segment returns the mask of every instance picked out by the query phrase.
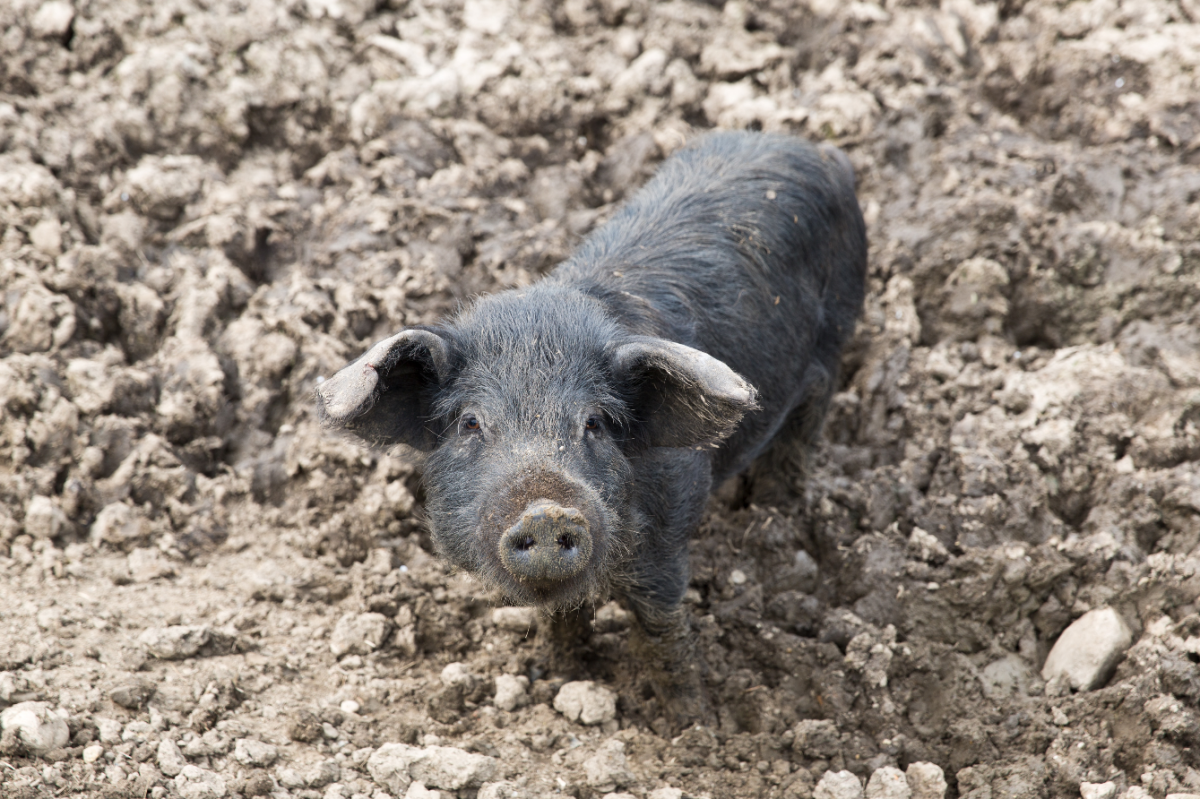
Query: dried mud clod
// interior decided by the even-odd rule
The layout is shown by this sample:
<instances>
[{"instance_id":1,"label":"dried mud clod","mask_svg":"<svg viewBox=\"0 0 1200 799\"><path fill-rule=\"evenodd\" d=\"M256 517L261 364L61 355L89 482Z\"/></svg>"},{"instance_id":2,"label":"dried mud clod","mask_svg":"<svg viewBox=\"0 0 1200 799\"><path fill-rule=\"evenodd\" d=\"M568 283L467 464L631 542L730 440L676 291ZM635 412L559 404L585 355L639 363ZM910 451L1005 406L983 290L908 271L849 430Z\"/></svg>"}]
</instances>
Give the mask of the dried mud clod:
<instances>
[{"instance_id":1,"label":"dried mud clod","mask_svg":"<svg viewBox=\"0 0 1200 799\"><path fill-rule=\"evenodd\" d=\"M1200 107L1200 10L1192 0L911 4L685 0L180 2L20 0L0 5L0 728L0 795L368 797L807 797L1153 797L1200 792ZM715 495L694 545L687 604L712 718L677 735L631 651L626 610L601 600L580 610L575 661L549 663L536 614L504 607L433 557L423 525L419 465L407 452L376 453L321 431L311 403L317 382L401 325L430 323L476 293L528 284L549 269L695 130L715 126L788 131L838 143L852 158L871 241L871 296L803 486L727 485ZM1075 634L1103 614L1107 636Z\"/></svg>"}]
</instances>

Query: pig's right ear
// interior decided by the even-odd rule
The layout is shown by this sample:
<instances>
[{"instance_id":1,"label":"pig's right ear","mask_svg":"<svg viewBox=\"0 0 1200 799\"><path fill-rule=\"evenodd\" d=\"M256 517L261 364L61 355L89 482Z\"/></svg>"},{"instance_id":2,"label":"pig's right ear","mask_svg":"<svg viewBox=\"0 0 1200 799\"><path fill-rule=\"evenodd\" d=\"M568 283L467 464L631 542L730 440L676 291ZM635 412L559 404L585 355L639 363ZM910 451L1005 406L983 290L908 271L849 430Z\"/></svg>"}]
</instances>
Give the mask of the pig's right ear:
<instances>
[{"instance_id":1,"label":"pig's right ear","mask_svg":"<svg viewBox=\"0 0 1200 799\"><path fill-rule=\"evenodd\" d=\"M431 394L447 375L450 348L447 340L432 330L423 328L407 328L396 335L377 343L362 356L319 385L316 391L319 417L325 426L349 430L372 444L387 445L402 443L427 452L436 442L436 433L428 427Z\"/></svg>"},{"instance_id":2,"label":"pig's right ear","mask_svg":"<svg viewBox=\"0 0 1200 799\"><path fill-rule=\"evenodd\" d=\"M664 339L638 336L614 348L612 359L615 375L628 392L639 438L653 447L687 447L715 443L731 434L745 413L757 407L755 389L723 362L699 350Z\"/></svg>"}]
</instances>

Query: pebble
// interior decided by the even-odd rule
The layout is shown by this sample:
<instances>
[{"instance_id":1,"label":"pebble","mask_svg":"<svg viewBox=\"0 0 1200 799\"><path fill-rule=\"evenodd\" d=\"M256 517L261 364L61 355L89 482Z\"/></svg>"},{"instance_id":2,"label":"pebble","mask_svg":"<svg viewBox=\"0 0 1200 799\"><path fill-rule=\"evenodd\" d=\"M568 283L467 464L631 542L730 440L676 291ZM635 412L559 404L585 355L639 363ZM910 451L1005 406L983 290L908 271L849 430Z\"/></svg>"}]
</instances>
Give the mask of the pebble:
<instances>
[{"instance_id":1,"label":"pebble","mask_svg":"<svg viewBox=\"0 0 1200 799\"><path fill-rule=\"evenodd\" d=\"M96 744L85 747L82 751L81 755L84 763L94 763L104 755L104 746Z\"/></svg>"},{"instance_id":2,"label":"pebble","mask_svg":"<svg viewBox=\"0 0 1200 799\"><path fill-rule=\"evenodd\" d=\"M126 173L126 180L131 199L141 212L160 220L169 221L177 217L186 205L194 200L202 188L205 164L197 155L148 155L142 157L137 165Z\"/></svg>"},{"instance_id":3,"label":"pebble","mask_svg":"<svg viewBox=\"0 0 1200 799\"><path fill-rule=\"evenodd\" d=\"M599 746L595 755L585 761L583 765L587 784L601 793L608 793L619 787L625 787L634 781L635 777L629 769L625 753L625 742L614 738L606 741Z\"/></svg>"},{"instance_id":4,"label":"pebble","mask_svg":"<svg viewBox=\"0 0 1200 799\"><path fill-rule=\"evenodd\" d=\"M835 772L827 770L813 791L813 799L863 799L863 787L858 777L846 770Z\"/></svg>"},{"instance_id":5,"label":"pebble","mask_svg":"<svg viewBox=\"0 0 1200 799\"><path fill-rule=\"evenodd\" d=\"M865 790L865 799L911 799L912 794L905 773L894 767L881 767L872 773Z\"/></svg>"},{"instance_id":6,"label":"pebble","mask_svg":"<svg viewBox=\"0 0 1200 799\"><path fill-rule=\"evenodd\" d=\"M141 743L146 741L148 737L156 731L155 726L149 722L134 720L125 725L121 734L121 738L122 742L128 742Z\"/></svg>"},{"instance_id":7,"label":"pebble","mask_svg":"<svg viewBox=\"0 0 1200 799\"><path fill-rule=\"evenodd\" d=\"M1104 684L1132 641L1131 631L1119 614L1111 608L1091 610L1071 624L1060 636L1050 651L1042 671L1042 678L1048 682L1060 676L1076 690L1091 690Z\"/></svg>"},{"instance_id":8,"label":"pebble","mask_svg":"<svg viewBox=\"0 0 1200 799\"><path fill-rule=\"evenodd\" d=\"M263 767L272 765L278 757L278 750L271 744L248 738L236 739L233 758L244 765Z\"/></svg>"},{"instance_id":9,"label":"pebble","mask_svg":"<svg viewBox=\"0 0 1200 799\"><path fill-rule=\"evenodd\" d=\"M326 760L307 771L303 776L304 782L309 788L318 789L337 782L341 776L341 770L339 764L333 760Z\"/></svg>"},{"instance_id":10,"label":"pebble","mask_svg":"<svg viewBox=\"0 0 1200 799\"><path fill-rule=\"evenodd\" d=\"M492 617L493 624L500 629L523 634L535 632L537 625L537 616L534 608L526 607L501 607L493 610Z\"/></svg>"},{"instance_id":11,"label":"pebble","mask_svg":"<svg viewBox=\"0 0 1200 799\"><path fill-rule=\"evenodd\" d=\"M384 614L374 613L351 614L342 615L336 624L330 638L330 648L336 658L346 654L357 655L366 655L379 648L391 629L391 622Z\"/></svg>"},{"instance_id":12,"label":"pebble","mask_svg":"<svg viewBox=\"0 0 1200 799\"><path fill-rule=\"evenodd\" d=\"M31 27L36 36L43 38L57 38L62 37L68 32L75 15L74 9L70 3L63 0L50 0L41 5L33 16Z\"/></svg>"},{"instance_id":13,"label":"pebble","mask_svg":"<svg viewBox=\"0 0 1200 799\"><path fill-rule=\"evenodd\" d=\"M182 749L185 756L190 758L205 757L215 755L226 754L233 743L221 730L213 729L206 732L201 736L194 738L186 743Z\"/></svg>"},{"instance_id":14,"label":"pebble","mask_svg":"<svg viewBox=\"0 0 1200 799\"><path fill-rule=\"evenodd\" d=\"M461 685L469 692L475 683L476 677L471 673L466 665L460 662L453 662L444 667L440 674L441 683L446 686Z\"/></svg>"},{"instance_id":15,"label":"pebble","mask_svg":"<svg viewBox=\"0 0 1200 799\"><path fill-rule=\"evenodd\" d=\"M1115 782L1110 781L1103 783L1094 783L1084 782L1080 784L1080 792L1082 799L1112 799L1116 794L1116 786Z\"/></svg>"},{"instance_id":16,"label":"pebble","mask_svg":"<svg viewBox=\"0 0 1200 799\"><path fill-rule=\"evenodd\" d=\"M350 699L348 699L341 702L339 705L340 710L345 713L350 714L358 714L362 706L357 701Z\"/></svg>"},{"instance_id":17,"label":"pebble","mask_svg":"<svg viewBox=\"0 0 1200 799\"><path fill-rule=\"evenodd\" d=\"M58 537L69 525L69 518L53 499L40 495L35 495L29 501L25 516L24 527L25 532L36 539L52 539Z\"/></svg>"},{"instance_id":18,"label":"pebble","mask_svg":"<svg viewBox=\"0 0 1200 799\"><path fill-rule=\"evenodd\" d=\"M591 681L577 681L564 684L560 689L554 700L553 707L570 720L586 725L598 725L616 718L616 695L610 690Z\"/></svg>"},{"instance_id":19,"label":"pebble","mask_svg":"<svg viewBox=\"0 0 1200 799\"><path fill-rule=\"evenodd\" d=\"M506 711L512 711L529 702L527 691L530 682L526 676L502 675L495 677L495 694L494 703L496 708Z\"/></svg>"},{"instance_id":20,"label":"pebble","mask_svg":"<svg viewBox=\"0 0 1200 799\"><path fill-rule=\"evenodd\" d=\"M833 722L828 720L805 719L798 722L793 730L793 750L806 757L814 759L824 759L833 757L840 749L840 737L837 729Z\"/></svg>"},{"instance_id":21,"label":"pebble","mask_svg":"<svg viewBox=\"0 0 1200 799\"><path fill-rule=\"evenodd\" d=\"M98 717L94 717L93 720L97 728L102 743L121 743L122 725L119 721L113 719Z\"/></svg>"},{"instance_id":22,"label":"pebble","mask_svg":"<svg viewBox=\"0 0 1200 799\"><path fill-rule=\"evenodd\" d=\"M164 628L149 628L143 631L137 640L149 654L156 658L164 660L176 660L189 658L195 655L211 639L211 629L203 625L197 626L175 625Z\"/></svg>"},{"instance_id":23,"label":"pebble","mask_svg":"<svg viewBox=\"0 0 1200 799\"><path fill-rule=\"evenodd\" d=\"M39 222L30 229L29 234L30 241L36 249L48 255L55 256L60 255L62 248L62 227L58 220L53 218L46 218Z\"/></svg>"},{"instance_id":24,"label":"pebble","mask_svg":"<svg viewBox=\"0 0 1200 799\"><path fill-rule=\"evenodd\" d=\"M97 547L106 542L119 546L128 541L135 541L149 534L149 523L140 510L132 507L124 502L117 502L104 506L96 516L90 528L90 541Z\"/></svg>"},{"instance_id":25,"label":"pebble","mask_svg":"<svg viewBox=\"0 0 1200 799\"><path fill-rule=\"evenodd\" d=\"M297 790L305 787L305 782L302 776L296 770L286 767L281 767L276 771L276 776L281 786L290 790Z\"/></svg>"},{"instance_id":26,"label":"pebble","mask_svg":"<svg viewBox=\"0 0 1200 799\"><path fill-rule=\"evenodd\" d=\"M8 351L33 353L63 346L75 334L75 305L63 295L51 292L39 283L10 281L7 301L8 309L8 326L4 336ZM31 519L30 514L35 510L34 497L27 506L25 524L30 535L38 538L39 530L44 531L43 523L64 524L68 522L61 509L54 505L52 520L39 513ZM10 175L4 174L5 181L11 187Z\"/></svg>"},{"instance_id":27,"label":"pebble","mask_svg":"<svg viewBox=\"0 0 1200 799\"><path fill-rule=\"evenodd\" d=\"M424 748L389 742L378 748L367 761L367 768L373 780L396 795L403 795L411 783L418 782L425 786L448 790L478 787L496 776L499 762L494 758L468 752L454 747L432 746Z\"/></svg>"},{"instance_id":28,"label":"pebble","mask_svg":"<svg viewBox=\"0 0 1200 799\"><path fill-rule=\"evenodd\" d=\"M647 796L647 799L682 799L684 792L680 789L672 787L663 787L650 792Z\"/></svg>"},{"instance_id":29,"label":"pebble","mask_svg":"<svg viewBox=\"0 0 1200 799\"><path fill-rule=\"evenodd\" d=\"M0 712L0 731L6 732L15 731L17 737L27 750L34 753L42 753L67 746L70 736L69 729L65 718L52 710L46 702L20 702Z\"/></svg>"},{"instance_id":30,"label":"pebble","mask_svg":"<svg viewBox=\"0 0 1200 799\"><path fill-rule=\"evenodd\" d=\"M914 762L909 765L906 771L907 782L913 799L943 799L948 786L942 768L933 763L925 762Z\"/></svg>"},{"instance_id":31,"label":"pebble","mask_svg":"<svg viewBox=\"0 0 1200 799\"><path fill-rule=\"evenodd\" d=\"M1015 693L1027 695L1029 690L1030 670L1024 659L1017 655L1011 653L991 663L981 670L980 679L984 695L996 702L1002 702Z\"/></svg>"},{"instance_id":32,"label":"pebble","mask_svg":"<svg viewBox=\"0 0 1200 799\"><path fill-rule=\"evenodd\" d=\"M176 789L182 799L219 799L227 795L227 787L223 778L217 773L189 764L184 767L181 773L174 778Z\"/></svg>"},{"instance_id":33,"label":"pebble","mask_svg":"<svg viewBox=\"0 0 1200 799\"><path fill-rule=\"evenodd\" d=\"M1175 793L1171 794L1167 794L1165 799L1200 799L1200 794L1196 793Z\"/></svg>"},{"instance_id":34,"label":"pebble","mask_svg":"<svg viewBox=\"0 0 1200 799\"><path fill-rule=\"evenodd\" d=\"M176 742L170 739L165 738L158 744L156 759L159 769L167 776L174 777L180 774L187 763Z\"/></svg>"}]
</instances>

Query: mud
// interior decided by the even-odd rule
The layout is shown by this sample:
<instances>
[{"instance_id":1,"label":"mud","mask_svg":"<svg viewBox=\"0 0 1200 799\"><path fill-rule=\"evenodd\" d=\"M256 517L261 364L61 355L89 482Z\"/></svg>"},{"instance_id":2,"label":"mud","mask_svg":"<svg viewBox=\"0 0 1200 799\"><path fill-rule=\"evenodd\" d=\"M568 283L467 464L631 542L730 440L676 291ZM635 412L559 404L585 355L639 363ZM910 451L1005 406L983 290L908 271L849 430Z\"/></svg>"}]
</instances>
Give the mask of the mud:
<instances>
[{"instance_id":1,"label":"mud","mask_svg":"<svg viewBox=\"0 0 1200 799\"><path fill-rule=\"evenodd\" d=\"M1107 783L1130 799L1200 791L1200 7L1193 0L863 2L742 2L359 0L13 0L0 10L0 708L38 701L33 738L11 725L0 740L0 795L418 797L420 785L459 797L627 794L808 798L827 769L866 778L882 768L929 761L943 768L951 797L1078 797L1081 783ZM318 381L403 324L430 323L474 294L528 283L547 271L692 133L714 126L789 131L840 144L855 163L872 246L870 297L810 477L789 507L748 506L740 483L718 492L695 543L689 599L720 724L671 736L627 651L627 614L613 603L596 606L586 675L545 674L528 612L501 609L467 576L448 572L428 551L416 463L407 452L375 453L318 429L311 398ZM1106 606L1122 615L1134 642L1103 688L1078 692L1039 673L1051 646L1073 619ZM565 678L593 680L572 722L555 701Z\"/></svg>"}]
</instances>

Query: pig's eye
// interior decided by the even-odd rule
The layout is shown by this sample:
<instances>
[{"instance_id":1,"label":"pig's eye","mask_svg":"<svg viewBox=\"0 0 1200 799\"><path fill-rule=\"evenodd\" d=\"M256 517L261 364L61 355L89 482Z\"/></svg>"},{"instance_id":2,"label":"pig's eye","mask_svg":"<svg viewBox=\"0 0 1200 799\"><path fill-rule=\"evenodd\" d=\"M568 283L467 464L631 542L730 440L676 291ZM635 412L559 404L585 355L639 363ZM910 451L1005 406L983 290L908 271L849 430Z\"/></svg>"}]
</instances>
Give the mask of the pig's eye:
<instances>
[{"instance_id":1,"label":"pig's eye","mask_svg":"<svg viewBox=\"0 0 1200 799\"><path fill-rule=\"evenodd\" d=\"M601 424L599 418L591 415L585 422L585 431L593 433L601 431Z\"/></svg>"},{"instance_id":2,"label":"pig's eye","mask_svg":"<svg viewBox=\"0 0 1200 799\"><path fill-rule=\"evenodd\" d=\"M468 431L478 431L480 428L480 424L476 416L471 415L465 417L463 420L463 428Z\"/></svg>"}]
</instances>

